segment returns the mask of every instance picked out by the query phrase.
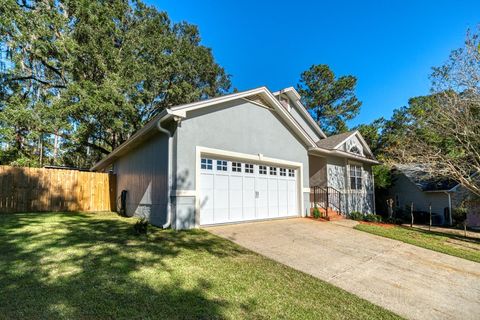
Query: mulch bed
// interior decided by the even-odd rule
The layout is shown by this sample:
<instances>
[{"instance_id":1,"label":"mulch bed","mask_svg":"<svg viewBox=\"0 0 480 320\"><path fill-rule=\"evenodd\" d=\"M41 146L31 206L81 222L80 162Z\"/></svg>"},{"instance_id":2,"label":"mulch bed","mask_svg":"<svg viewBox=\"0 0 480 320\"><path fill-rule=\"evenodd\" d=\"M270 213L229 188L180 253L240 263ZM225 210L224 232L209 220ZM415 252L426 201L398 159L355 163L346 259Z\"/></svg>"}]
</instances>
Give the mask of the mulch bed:
<instances>
[{"instance_id":1,"label":"mulch bed","mask_svg":"<svg viewBox=\"0 0 480 320\"><path fill-rule=\"evenodd\" d=\"M316 219L314 217L308 216L306 218L314 221L325 222L329 222L329 220L325 218L321 218L323 217Z\"/></svg>"},{"instance_id":2,"label":"mulch bed","mask_svg":"<svg viewBox=\"0 0 480 320\"><path fill-rule=\"evenodd\" d=\"M364 224L377 226L387 228L392 228L397 226L393 224L392 224L376 222L359 221L360 224Z\"/></svg>"}]
</instances>

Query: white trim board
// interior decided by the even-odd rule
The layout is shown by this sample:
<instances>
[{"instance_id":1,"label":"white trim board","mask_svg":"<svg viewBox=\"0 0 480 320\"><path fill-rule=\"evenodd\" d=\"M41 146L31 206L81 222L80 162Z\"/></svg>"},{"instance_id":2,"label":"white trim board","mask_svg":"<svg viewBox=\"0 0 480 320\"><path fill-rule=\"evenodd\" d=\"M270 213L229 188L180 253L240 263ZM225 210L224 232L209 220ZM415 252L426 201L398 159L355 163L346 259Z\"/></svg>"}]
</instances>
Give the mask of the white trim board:
<instances>
[{"instance_id":1,"label":"white trim board","mask_svg":"<svg viewBox=\"0 0 480 320\"><path fill-rule=\"evenodd\" d=\"M303 113L307 120L315 129L319 135L323 138L327 138L326 134L322 130L319 125L313 118L302 103L301 102L301 97L294 87L289 87L272 93L275 97L281 94L286 94L293 102L295 106L297 111ZM295 99L288 95L289 93L293 94L293 95Z\"/></svg>"},{"instance_id":2,"label":"white trim board","mask_svg":"<svg viewBox=\"0 0 480 320\"><path fill-rule=\"evenodd\" d=\"M197 195L197 194L196 190L184 190L178 189L173 193L178 197L196 197Z\"/></svg>"},{"instance_id":3,"label":"white trim board","mask_svg":"<svg viewBox=\"0 0 480 320\"><path fill-rule=\"evenodd\" d=\"M358 130L355 130L355 131L341 142L334 147L333 149L337 149L342 145L345 143L354 136L358 136L357 137L360 141L360 142L363 146L363 148L367 151L369 155L373 157L373 153L361 134Z\"/></svg>"}]
</instances>

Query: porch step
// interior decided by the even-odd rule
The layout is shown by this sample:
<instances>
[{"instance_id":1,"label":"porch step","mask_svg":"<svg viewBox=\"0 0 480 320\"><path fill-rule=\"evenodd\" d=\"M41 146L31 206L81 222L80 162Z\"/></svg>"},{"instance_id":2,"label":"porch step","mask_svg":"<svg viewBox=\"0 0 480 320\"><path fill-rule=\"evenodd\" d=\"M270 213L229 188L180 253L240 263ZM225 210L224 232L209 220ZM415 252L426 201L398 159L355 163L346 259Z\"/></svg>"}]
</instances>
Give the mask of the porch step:
<instances>
[{"instance_id":1,"label":"porch step","mask_svg":"<svg viewBox=\"0 0 480 320\"><path fill-rule=\"evenodd\" d=\"M330 221L336 221L345 219L343 215L336 213L338 214L333 214L329 215L327 219Z\"/></svg>"},{"instance_id":2,"label":"porch step","mask_svg":"<svg viewBox=\"0 0 480 320\"><path fill-rule=\"evenodd\" d=\"M343 215L342 215L337 211L331 208L328 208L327 210L323 208L318 208L319 211L322 219L330 221L335 221L344 219ZM311 216L313 216L313 212L314 208L311 208L310 211Z\"/></svg>"}]
</instances>

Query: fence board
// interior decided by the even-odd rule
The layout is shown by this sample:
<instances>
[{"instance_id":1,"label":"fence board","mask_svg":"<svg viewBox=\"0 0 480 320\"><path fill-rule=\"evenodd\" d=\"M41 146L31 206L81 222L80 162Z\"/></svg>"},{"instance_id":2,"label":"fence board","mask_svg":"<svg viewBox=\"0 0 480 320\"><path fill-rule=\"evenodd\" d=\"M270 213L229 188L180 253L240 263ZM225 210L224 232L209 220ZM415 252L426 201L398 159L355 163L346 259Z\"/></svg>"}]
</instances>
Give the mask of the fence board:
<instances>
[{"instance_id":1,"label":"fence board","mask_svg":"<svg viewBox=\"0 0 480 320\"><path fill-rule=\"evenodd\" d=\"M0 213L48 211L115 211L115 186L116 180L113 174L57 169L31 168L0 166Z\"/></svg>"}]
</instances>

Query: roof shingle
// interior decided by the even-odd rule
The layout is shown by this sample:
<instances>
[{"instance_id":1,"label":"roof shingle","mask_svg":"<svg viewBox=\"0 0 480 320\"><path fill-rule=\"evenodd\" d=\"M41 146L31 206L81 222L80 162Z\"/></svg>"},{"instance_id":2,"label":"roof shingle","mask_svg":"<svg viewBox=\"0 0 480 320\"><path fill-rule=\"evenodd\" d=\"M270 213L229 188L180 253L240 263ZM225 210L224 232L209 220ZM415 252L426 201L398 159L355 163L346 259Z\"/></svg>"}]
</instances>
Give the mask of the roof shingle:
<instances>
[{"instance_id":1,"label":"roof shingle","mask_svg":"<svg viewBox=\"0 0 480 320\"><path fill-rule=\"evenodd\" d=\"M340 143L346 139L354 133L356 131L349 131L347 132L330 136L324 139L322 139L316 142L316 145L321 148L328 149L333 149Z\"/></svg>"},{"instance_id":2,"label":"roof shingle","mask_svg":"<svg viewBox=\"0 0 480 320\"><path fill-rule=\"evenodd\" d=\"M426 192L437 191L446 191L451 189L459 183L451 179L443 177L434 176L427 172L424 165L406 164L400 164L395 166L395 169L400 172L408 178L412 182L419 187L422 191Z\"/></svg>"}]
</instances>

